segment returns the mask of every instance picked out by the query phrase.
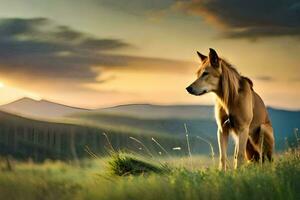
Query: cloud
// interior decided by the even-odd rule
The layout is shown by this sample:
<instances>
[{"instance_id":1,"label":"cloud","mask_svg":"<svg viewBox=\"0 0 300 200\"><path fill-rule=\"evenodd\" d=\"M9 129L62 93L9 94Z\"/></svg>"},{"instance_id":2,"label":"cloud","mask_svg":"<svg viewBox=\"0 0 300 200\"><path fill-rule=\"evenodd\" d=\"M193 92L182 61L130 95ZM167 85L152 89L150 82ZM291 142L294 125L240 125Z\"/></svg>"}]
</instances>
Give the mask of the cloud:
<instances>
[{"instance_id":1,"label":"cloud","mask_svg":"<svg viewBox=\"0 0 300 200\"><path fill-rule=\"evenodd\" d=\"M70 27L58 25L46 18L34 18L30 19L12 18L0 19L0 75L17 79L27 79L31 81L46 80L67 80L80 83L93 82L97 82L100 72L94 68L136 68L143 69L146 65L151 70L163 66L178 66L178 62L183 66L183 62L157 58L148 58L116 54L112 51L131 47L132 45L119 39L109 38L100 38L92 36L86 33L75 30Z\"/></svg>"},{"instance_id":2,"label":"cloud","mask_svg":"<svg viewBox=\"0 0 300 200\"><path fill-rule=\"evenodd\" d=\"M0 19L0 72L8 74L16 74L16 73L43 78L45 77L79 79L93 79L96 75L90 68L91 65L107 65L105 66L119 65L123 60L112 55L106 55L104 51L118 49L131 46L129 44L117 39L99 39L88 35L88 34L73 30L69 27L56 25L46 18L39 18L27 19L11 18L9 19Z\"/></svg>"},{"instance_id":3,"label":"cloud","mask_svg":"<svg viewBox=\"0 0 300 200\"><path fill-rule=\"evenodd\" d=\"M180 0L175 3L175 8L185 11L187 13L198 15L204 17L206 21L220 29L223 37L234 38L250 38L254 39L262 37L281 36L300 36L300 2L297 0L289 0L285 1L279 0L264 0L266 1L258 0L245 1L229 0Z\"/></svg>"},{"instance_id":4,"label":"cloud","mask_svg":"<svg viewBox=\"0 0 300 200\"><path fill-rule=\"evenodd\" d=\"M120 1L102 0L97 0L97 5L105 6L118 11L136 15L158 14L160 17L162 12L173 11L182 11L187 14L199 15L205 19L210 24L218 28L221 32L221 37L230 38L246 38L255 39L263 37L287 36L300 37L300 2L297 0L288 0L284 1L280 0L253 0L249 1L237 0L163 0L165 1L157 0L124 0Z\"/></svg>"}]
</instances>

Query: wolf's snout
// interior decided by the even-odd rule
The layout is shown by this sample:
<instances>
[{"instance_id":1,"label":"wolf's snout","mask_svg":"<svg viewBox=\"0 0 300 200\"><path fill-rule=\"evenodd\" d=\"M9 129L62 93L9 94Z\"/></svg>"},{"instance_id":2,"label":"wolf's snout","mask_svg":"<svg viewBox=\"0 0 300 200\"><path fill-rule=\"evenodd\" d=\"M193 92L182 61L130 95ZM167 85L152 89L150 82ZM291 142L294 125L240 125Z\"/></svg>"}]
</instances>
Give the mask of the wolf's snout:
<instances>
[{"instance_id":1,"label":"wolf's snout","mask_svg":"<svg viewBox=\"0 0 300 200\"><path fill-rule=\"evenodd\" d=\"M193 94L194 92L193 88L190 86L189 85L186 89L188 93Z\"/></svg>"}]
</instances>

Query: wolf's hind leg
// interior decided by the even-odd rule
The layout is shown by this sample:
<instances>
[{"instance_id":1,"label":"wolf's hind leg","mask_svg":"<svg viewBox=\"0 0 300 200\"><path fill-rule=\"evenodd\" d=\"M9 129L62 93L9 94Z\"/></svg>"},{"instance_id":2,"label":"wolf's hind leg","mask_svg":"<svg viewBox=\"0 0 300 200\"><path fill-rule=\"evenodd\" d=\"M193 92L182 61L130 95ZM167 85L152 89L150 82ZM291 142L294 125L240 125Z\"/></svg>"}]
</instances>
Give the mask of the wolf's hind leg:
<instances>
[{"instance_id":1,"label":"wolf's hind leg","mask_svg":"<svg viewBox=\"0 0 300 200\"><path fill-rule=\"evenodd\" d=\"M262 124L260 127L260 137L264 138L263 139L263 141L262 141L261 140L259 145L261 146L261 142L262 142L263 142L263 146L262 153L263 157L265 154L267 158L271 163L272 159L272 156L274 148L274 142L273 129L271 125L269 124Z\"/></svg>"},{"instance_id":2,"label":"wolf's hind leg","mask_svg":"<svg viewBox=\"0 0 300 200\"><path fill-rule=\"evenodd\" d=\"M256 148L255 148L250 140L251 139L248 139L246 148L246 152L247 160L252 161L258 162L260 157L260 155Z\"/></svg>"}]
</instances>

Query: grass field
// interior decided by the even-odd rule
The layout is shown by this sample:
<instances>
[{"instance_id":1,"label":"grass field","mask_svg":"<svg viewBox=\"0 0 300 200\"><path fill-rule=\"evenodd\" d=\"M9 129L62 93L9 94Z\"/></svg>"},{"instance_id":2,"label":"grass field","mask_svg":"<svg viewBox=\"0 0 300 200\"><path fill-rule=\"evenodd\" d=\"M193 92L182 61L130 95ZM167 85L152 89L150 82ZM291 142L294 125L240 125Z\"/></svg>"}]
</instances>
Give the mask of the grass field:
<instances>
[{"instance_id":1,"label":"grass field","mask_svg":"<svg viewBox=\"0 0 300 200\"><path fill-rule=\"evenodd\" d=\"M140 173L137 175L126 174L122 176L111 174L116 163L120 168L120 163L115 161L115 157L82 160L77 163L71 163L47 161L41 164L37 164L29 162L12 162L9 168L4 159L1 163L0 184L0 199L40 199L110 199L128 199L132 200L137 199L286 199L300 199L300 156L299 152L291 152L278 155L272 164L267 163L262 166L258 164L255 165L251 164L235 171L231 169L225 173L219 171L213 166L213 162L207 157L179 158L174 157L165 159L138 158L137 160L141 159L153 166L168 167L167 171L152 173Z\"/></svg>"}]
</instances>

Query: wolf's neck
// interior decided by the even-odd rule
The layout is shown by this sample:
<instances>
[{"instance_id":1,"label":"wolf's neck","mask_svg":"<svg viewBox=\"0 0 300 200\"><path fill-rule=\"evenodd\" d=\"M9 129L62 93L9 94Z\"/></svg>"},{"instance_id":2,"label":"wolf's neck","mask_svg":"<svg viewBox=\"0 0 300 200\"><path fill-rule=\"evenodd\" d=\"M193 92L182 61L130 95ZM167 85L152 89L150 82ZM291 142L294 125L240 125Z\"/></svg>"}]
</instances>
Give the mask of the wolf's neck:
<instances>
[{"instance_id":1,"label":"wolf's neck","mask_svg":"<svg viewBox=\"0 0 300 200\"><path fill-rule=\"evenodd\" d=\"M242 78L235 68L226 65L222 65L222 73L219 84L219 90L215 93L217 94L219 103L227 110L228 110L233 106L234 106L236 100L238 96L240 86L240 82Z\"/></svg>"},{"instance_id":2,"label":"wolf's neck","mask_svg":"<svg viewBox=\"0 0 300 200\"><path fill-rule=\"evenodd\" d=\"M222 92L217 92L216 95L216 105L217 105L223 108L228 115L229 113L229 111L232 106L231 107L230 101L225 101L223 96Z\"/></svg>"}]
</instances>

